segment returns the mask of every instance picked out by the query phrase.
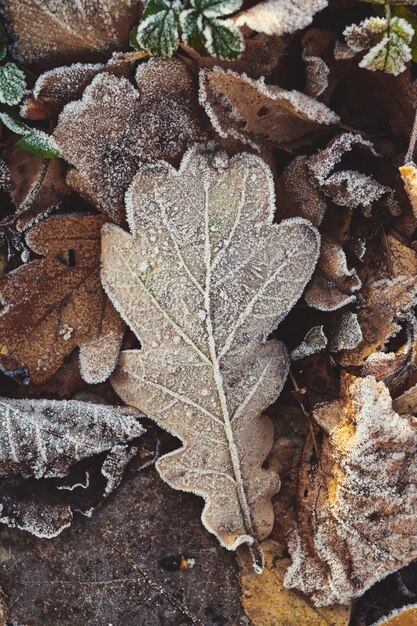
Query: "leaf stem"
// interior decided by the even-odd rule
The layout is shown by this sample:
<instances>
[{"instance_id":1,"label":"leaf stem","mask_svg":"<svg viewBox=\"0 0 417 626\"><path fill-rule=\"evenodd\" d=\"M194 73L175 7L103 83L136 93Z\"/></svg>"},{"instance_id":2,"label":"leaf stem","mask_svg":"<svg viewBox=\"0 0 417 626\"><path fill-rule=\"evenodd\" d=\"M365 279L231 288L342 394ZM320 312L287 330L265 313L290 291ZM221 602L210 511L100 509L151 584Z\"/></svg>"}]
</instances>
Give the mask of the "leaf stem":
<instances>
[{"instance_id":1,"label":"leaf stem","mask_svg":"<svg viewBox=\"0 0 417 626\"><path fill-rule=\"evenodd\" d=\"M404 163L407 164L413 161L413 154L414 152L417 139L417 109L416 109L413 126L412 129L411 133L410 140L407 152L405 156Z\"/></svg>"}]
</instances>

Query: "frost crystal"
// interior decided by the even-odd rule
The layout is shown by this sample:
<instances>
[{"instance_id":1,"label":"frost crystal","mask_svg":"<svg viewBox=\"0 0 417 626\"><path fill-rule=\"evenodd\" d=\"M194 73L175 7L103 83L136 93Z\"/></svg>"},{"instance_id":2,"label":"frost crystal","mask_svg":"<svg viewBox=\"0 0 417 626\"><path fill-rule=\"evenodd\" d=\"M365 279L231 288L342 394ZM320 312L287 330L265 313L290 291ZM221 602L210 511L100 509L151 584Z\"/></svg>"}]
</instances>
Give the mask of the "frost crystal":
<instances>
[{"instance_id":1,"label":"frost crystal","mask_svg":"<svg viewBox=\"0 0 417 626\"><path fill-rule=\"evenodd\" d=\"M0 103L12 106L18 104L22 99L26 86L26 80L24 72L13 63L10 62L0 67Z\"/></svg>"}]
</instances>

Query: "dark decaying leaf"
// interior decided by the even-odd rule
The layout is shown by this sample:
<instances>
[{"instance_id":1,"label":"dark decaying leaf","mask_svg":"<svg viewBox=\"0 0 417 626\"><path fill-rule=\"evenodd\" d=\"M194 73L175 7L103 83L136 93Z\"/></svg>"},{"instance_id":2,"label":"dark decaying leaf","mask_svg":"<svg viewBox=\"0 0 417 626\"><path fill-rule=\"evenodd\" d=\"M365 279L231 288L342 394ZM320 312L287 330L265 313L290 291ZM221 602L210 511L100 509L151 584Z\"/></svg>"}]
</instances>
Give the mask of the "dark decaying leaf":
<instances>
[{"instance_id":1,"label":"dark decaying leaf","mask_svg":"<svg viewBox=\"0 0 417 626\"><path fill-rule=\"evenodd\" d=\"M45 66L76 60L87 60L100 58L109 51L128 45L130 29L139 18L139 7L138 0L66 0L62 2L51 0L1 0L0 7L3 11L6 19L6 26L14 41L13 51L17 58L24 62L39 63Z\"/></svg>"},{"instance_id":2,"label":"dark decaying leaf","mask_svg":"<svg viewBox=\"0 0 417 626\"><path fill-rule=\"evenodd\" d=\"M195 141L201 136L193 76L182 62L175 60L154 59L138 67L136 75L137 89L127 80L103 73L95 77L84 93L82 99L68 104L60 115L55 135L63 156L74 168L69 172L67 183L114 221L121 224L125 218L124 195L138 168L142 163L165 159L176 164L190 142Z\"/></svg>"},{"instance_id":3,"label":"dark decaying leaf","mask_svg":"<svg viewBox=\"0 0 417 626\"><path fill-rule=\"evenodd\" d=\"M300 140L313 131L333 126L339 122L339 117L325 105L296 90L286 90L274 85L266 85L263 79L256 81L249 78L244 74L240 75L230 70L225 71L218 67L210 71L204 70L200 71L200 102L204 107L216 131L222 136L233 136L250 145L253 138L267 140L277 146L287 145Z\"/></svg>"},{"instance_id":4,"label":"dark decaying leaf","mask_svg":"<svg viewBox=\"0 0 417 626\"><path fill-rule=\"evenodd\" d=\"M414 473L409 471L416 461L417 419L414 415L400 415L393 410L391 397L385 385L372 377L356 378L344 376L341 399L317 408L313 416L326 434L317 459L311 452L304 456L299 475L297 530L290 535L289 548L293 562L286 575L285 584L306 593L319 607L337 602L346 603L359 596L374 583L411 562L417 557L417 546L415 535L416 479Z\"/></svg>"},{"instance_id":5,"label":"dark decaying leaf","mask_svg":"<svg viewBox=\"0 0 417 626\"><path fill-rule=\"evenodd\" d=\"M72 215L49 218L28 231L26 238L28 246L41 257L7 274L0 283L0 296L5 306L0 315L0 330L1 362L6 368L28 367L30 379L35 383L41 383L49 379L60 366L64 360L76 347L80 347L80 367L83 377L90 382L98 382L107 378L115 366L124 330L124 324L103 292L99 274L100 248L100 231L105 219L98 216Z\"/></svg>"},{"instance_id":6,"label":"dark decaying leaf","mask_svg":"<svg viewBox=\"0 0 417 626\"><path fill-rule=\"evenodd\" d=\"M173 490L161 481L153 468L139 472L132 467L120 489L89 519L75 518L72 527L59 536L46 542L12 530L2 532L2 552L5 556L0 565L0 576L7 599L9 619L21 624L49 626L73 626L78 623L99 626L106 624L129 626L177 626L181 625L218 626L248 626L249 622L240 604L235 560L200 525L200 504L195 496Z\"/></svg>"},{"instance_id":7,"label":"dark decaying leaf","mask_svg":"<svg viewBox=\"0 0 417 626\"><path fill-rule=\"evenodd\" d=\"M139 413L125 407L117 407L72 400L68 401L40 400L21 400L2 398L0 402L0 422L1 426L0 445L0 479L2 483L0 499L0 522L25 530L39 537L54 537L71 523L72 517L71 505L57 497L57 489L73 491L77 486L85 489L89 487L90 474L80 483L73 479L68 485L55 483L54 488L48 479L65 477L73 465L84 459L107 451L101 470L108 483L103 487L104 497L118 486L126 466L134 452L127 447L130 442L143 434L144 430L138 420ZM33 490L29 496L18 477L37 479L31 485ZM54 492L49 499L42 498L42 486L45 491Z\"/></svg>"},{"instance_id":8,"label":"dark decaying leaf","mask_svg":"<svg viewBox=\"0 0 417 626\"><path fill-rule=\"evenodd\" d=\"M315 326L306 335L301 344L291 351L291 360L299 360L317 353L326 348L328 340L323 331L323 326Z\"/></svg>"}]
</instances>

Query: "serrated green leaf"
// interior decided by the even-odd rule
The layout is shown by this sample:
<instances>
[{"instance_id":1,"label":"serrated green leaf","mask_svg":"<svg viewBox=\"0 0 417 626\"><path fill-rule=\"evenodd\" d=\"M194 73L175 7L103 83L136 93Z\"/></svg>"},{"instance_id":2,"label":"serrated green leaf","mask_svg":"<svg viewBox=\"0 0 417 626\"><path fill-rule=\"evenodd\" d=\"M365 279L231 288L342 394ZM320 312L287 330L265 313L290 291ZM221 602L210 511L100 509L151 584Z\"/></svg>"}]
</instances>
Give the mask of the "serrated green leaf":
<instances>
[{"instance_id":1,"label":"serrated green leaf","mask_svg":"<svg viewBox=\"0 0 417 626\"><path fill-rule=\"evenodd\" d=\"M417 15L412 11L404 6L399 7L395 7L392 12L394 16L402 18L406 20L410 23L414 30L414 34L410 44L413 62L417 62Z\"/></svg>"},{"instance_id":2,"label":"serrated green leaf","mask_svg":"<svg viewBox=\"0 0 417 626\"><path fill-rule=\"evenodd\" d=\"M240 9L242 5L242 0L191 0L190 4L197 12L207 18L214 18L232 14Z\"/></svg>"},{"instance_id":3,"label":"serrated green leaf","mask_svg":"<svg viewBox=\"0 0 417 626\"><path fill-rule=\"evenodd\" d=\"M244 43L242 34L231 20L222 20L212 19L205 21L203 32L205 42L205 46L207 50L212 56L216 56L222 59L236 59L241 55L244 49Z\"/></svg>"},{"instance_id":4,"label":"serrated green leaf","mask_svg":"<svg viewBox=\"0 0 417 626\"><path fill-rule=\"evenodd\" d=\"M52 159L60 156L60 151L53 137L41 131L31 129L31 132L22 137L16 144L19 147L36 156L46 159Z\"/></svg>"},{"instance_id":5,"label":"serrated green leaf","mask_svg":"<svg viewBox=\"0 0 417 626\"><path fill-rule=\"evenodd\" d=\"M5 29L4 27L0 22L0 60L4 59L7 53L7 34Z\"/></svg>"},{"instance_id":6,"label":"serrated green leaf","mask_svg":"<svg viewBox=\"0 0 417 626\"><path fill-rule=\"evenodd\" d=\"M196 50L198 50L204 47L205 43L203 35L203 17L193 9L181 12L180 20L182 32L182 39L185 44Z\"/></svg>"},{"instance_id":7,"label":"serrated green leaf","mask_svg":"<svg viewBox=\"0 0 417 626\"><path fill-rule=\"evenodd\" d=\"M179 19L180 13L183 7L182 3L178 0L171 2L167 0L151 0L147 5L145 10L144 17L138 28L137 35L137 44L143 49L148 51L152 54L158 54L162 56L172 56L178 47L179 43L179 30L180 26Z\"/></svg>"},{"instance_id":8,"label":"serrated green leaf","mask_svg":"<svg viewBox=\"0 0 417 626\"><path fill-rule=\"evenodd\" d=\"M26 80L24 72L13 63L9 62L0 67L0 103L12 106L18 104L22 99L26 86Z\"/></svg>"}]
</instances>

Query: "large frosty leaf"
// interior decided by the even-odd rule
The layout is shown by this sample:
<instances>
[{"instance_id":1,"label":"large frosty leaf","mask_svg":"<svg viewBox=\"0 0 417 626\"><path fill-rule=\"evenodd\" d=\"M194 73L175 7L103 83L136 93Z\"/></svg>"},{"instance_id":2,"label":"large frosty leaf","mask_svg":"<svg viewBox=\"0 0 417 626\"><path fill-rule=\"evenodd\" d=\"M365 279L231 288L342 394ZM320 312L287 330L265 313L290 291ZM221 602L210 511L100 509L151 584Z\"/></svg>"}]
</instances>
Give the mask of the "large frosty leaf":
<instances>
[{"instance_id":1,"label":"large frosty leaf","mask_svg":"<svg viewBox=\"0 0 417 626\"><path fill-rule=\"evenodd\" d=\"M68 176L68 183L114 221L120 223L125 219L124 194L141 163L164 159L177 164L184 150L200 136L197 115L197 105L193 77L184 64L175 59L153 59L138 68L136 76L139 91L128 80L105 74L98 75L86 89L81 100L69 103L61 113L55 135L63 156L74 168Z\"/></svg>"},{"instance_id":2,"label":"large frosty leaf","mask_svg":"<svg viewBox=\"0 0 417 626\"><path fill-rule=\"evenodd\" d=\"M89 489L89 472L81 482L66 485L49 479L67 476L72 466L81 460L105 452L109 453L102 464L101 473L108 481L101 499L110 493L120 482L126 465L133 455L127 444L133 439L141 436L144 431L137 418L139 413L125 407L116 407L79 401L31 400L21 400L1 398L0 403L0 523L23 529L39 537L54 537L71 524L72 508L70 502L61 496L63 488L72 492L75 488ZM25 493L24 485L27 481L32 488L29 494ZM25 481L19 483L18 477L24 477ZM42 485L45 496L41 497Z\"/></svg>"},{"instance_id":3,"label":"large frosty leaf","mask_svg":"<svg viewBox=\"0 0 417 626\"><path fill-rule=\"evenodd\" d=\"M346 603L359 596L374 583L409 563L417 557L417 545L415 533L416 489L415 473L409 469L415 465L417 444L417 418L412 415L400 415L393 410L391 397L384 383L378 382L371 376L362 379L345 376L341 399L316 409L314 417L327 434L319 455L320 466L308 462L306 457L301 467L298 508L298 528L291 536L289 547L293 562L284 581L287 587L299 589L320 606L337 602Z\"/></svg>"},{"instance_id":4,"label":"large frosty leaf","mask_svg":"<svg viewBox=\"0 0 417 626\"><path fill-rule=\"evenodd\" d=\"M202 495L206 502L202 518L204 524L229 550L264 537L271 531L273 516L270 498L277 488L277 476L261 468L272 444L272 425L259 415L279 394L288 370L288 359L284 346L275 340L264 341L298 299L310 277L318 256L319 240L316 230L306 220L288 220L277 226L272 224L274 206L271 173L260 159L248 154L241 154L229 160L224 154L203 153L193 148L184 158L179 172L163 162L139 170L128 193L128 220L132 235L112 225L103 228L102 255L102 279L109 296L140 340L144 349L122 352L119 367L112 381L117 392L128 404L139 407L183 442L183 448L161 458L156 465L161 476L174 487Z\"/></svg>"},{"instance_id":5,"label":"large frosty leaf","mask_svg":"<svg viewBox=\"0 0 417 626\"><path fill-rule=\"evenodd\" d=\"M266 139L276 145L288 144L321 127L336 124L340 118L323 104L295 90L286 90L274 85L266 85L263 78L255 81L244 74L240 75L232 71L225 71L216 66L212 71L200 71L200 102L204 107L216 131L223 137L231 136L249 144L253 143L252 139Z\"/></svg>"},{"instance_id":6,"label":"large frosty leaf","mask_svg":"<svg viewBox=\"0 0 417 626\"><path fill-rule=\"evenodd\" d=\"M235 20L236 24L240 26L245 25L249 26L252 30L265 33L269 35L282 35L286 33L290 33L304 28L310 24L315 14L325 8L328 4L328 0L310 0L307 2L304 0L265 0L242 12Z\"/></svg>"},{"instance_id":7,"label":"large frosty leaf","mask_svg":"<svg viewBox=\"0 0 417 626\"><path fill-rule=\"evenodd\" d=\"M43 62L49 65L57 62L95 58L100 54L128 43L130 29L138 18L138 0L67 0L63 1L49 0L0 0L0 6L4 12L7 25L15 41L14 52L19 59L28 62Z\"/></svg>"},{"instance_id":8,"label":"large frosty leaf","mask_svg":"<svg viewBox=\"0 0 417 626\"><path fill-rule=\"evenodd\" d=\"M20 267L6 275L0 283L0 296L5 306L0 315L0 329L1 363L12 370L17 366L27 366L32 381L38 384L49 379L60 366L66 357L79 345L81 372L84 378L91 383L101 381L108 377L114 367L119 351L124 328L124 324L103 292L99 275L100 247L100 230L104 220L101 216L71 215L51 218L41 222L28 232L26 240L32 250L43 257Z\"/></svg>"}]
</instances>

